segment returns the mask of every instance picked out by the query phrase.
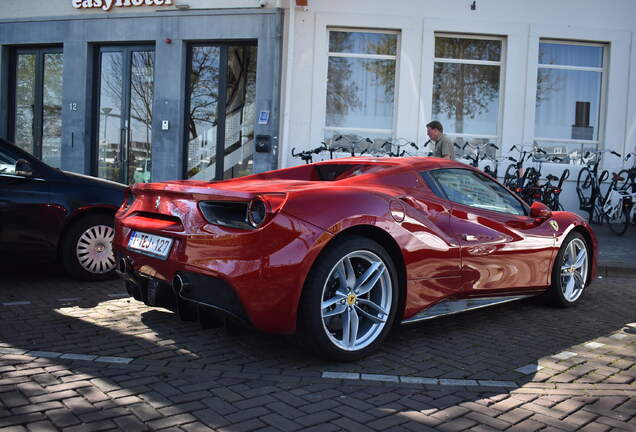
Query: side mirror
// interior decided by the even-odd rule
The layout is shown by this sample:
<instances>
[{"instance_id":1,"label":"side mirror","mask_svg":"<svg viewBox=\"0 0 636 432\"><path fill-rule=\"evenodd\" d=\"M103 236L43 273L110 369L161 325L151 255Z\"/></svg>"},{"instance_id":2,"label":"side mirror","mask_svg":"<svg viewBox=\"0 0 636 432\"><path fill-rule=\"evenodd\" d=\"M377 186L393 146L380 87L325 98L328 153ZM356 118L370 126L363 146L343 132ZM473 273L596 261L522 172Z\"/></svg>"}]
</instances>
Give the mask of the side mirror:
<instances>
[{"instance_id":1,"label":"side mirror","mask_svg":"<svg viewBox=\"0 0 636 432\"><path fill-rule=\"evenodd\" d=\"M33 174L33 170L31 165L28 161L23 159L20 159L16 161L15 172L16 175L27 177L31 177Z\"/></svg>"},{"instance_id":2,"label":"side mirror","mask_svg":"<svg viewBox=\"0 0 636 432\"><path fill-rule=\"evenodd\" d=\"M541 202L536 201L531 204L530 218L531 217L536 219L540 219L544 220L549 219L552 215L552 211L548 206Z\"/></svg>"}]
</instances>

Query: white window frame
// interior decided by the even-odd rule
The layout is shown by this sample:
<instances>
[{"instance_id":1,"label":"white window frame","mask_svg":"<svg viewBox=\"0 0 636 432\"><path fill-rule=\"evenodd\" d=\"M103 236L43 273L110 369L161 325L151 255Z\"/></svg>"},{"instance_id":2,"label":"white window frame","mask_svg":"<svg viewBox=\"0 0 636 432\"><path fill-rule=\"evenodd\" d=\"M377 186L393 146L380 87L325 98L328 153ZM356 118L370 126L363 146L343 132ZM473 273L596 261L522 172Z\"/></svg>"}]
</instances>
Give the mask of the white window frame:
<instances>
[{"instance_id":1,"label":"white window frame","mask_svg":"<svg viewBox=\"0 0 636 432\"><path fill-rule=\"evenodd\" d=\"M534 136L533 142L542 147L541 143L549 143L580 144L582 147L586 145L595 145L597 150L601 150L605 147L601 145L605 132L605 124L607 105L607 83L609 72L608 68L609 62L609 44L601 42L586 42L548 38L540 38L538 42L538 48L543 43L548 43L577 46L588 46L601 47L603 50L603 62L601 67L590 67L544 64L538 63L539 59L537 55L537 75L540 68L579 71L592 71L601 73L601 84L598 114L598 128L597 139L593 140L540 137ZM536 113L535 111L535 122L532 129L536 134ZM536 111L536 81L535 82L535 98L534 102Z\"/></svg>"},{"instance_id":2,"label":"white window frame","mask_svg":"<svg viewBox=\"0 0 636 432\"><path fill-rule=\"evenodd\" d=\"M322 136L324 140L328 131L334 132L339 131L348 132L359 135L365 139L368 135L366 134L381 134L386 133L391 141L395 138L397 111L397 106L398 90L399 86L398 82L400 62L399 61L399 55L401 47L401 33L399 30L379 29L361 28L341 27L329 26L327 29L327 65L331 57L370 59L391 60L395 60L394 93L392 112L392 129L357 128L330 126L327 125L326 104L325 105L323 128ZM333 31L341 32L360 33L393 34L397 35L396 48L396 55L383 55L331 52L329 49L330 33ZM326 85L324 96L326 101L328 89ZM328 73L325 77L325 83L328 83Z\"/></svg>"},{"instance_id":3,"label":"white window frame","mask_svg":"<svg viewBox=\"0 0 636 432\"><path fill-rule=\"evenodd\" d=\"M483 134L457 133L444 132L447 136L464 138L468 140L473 138L480 139L487 139L491 140L501 149L502 130L503 126L503 120L505 77L506 72L505 68L507 53L507 37L503 36L463 33L434 32L435 40L433 46L434 53L438 36L439 37L481 40L496 40L502 43L500 61L494 61L459 59L433 57L433 68L438 63L464 64L498 66L500 67L499 81L499 91L498 110L496 124L496 135ZM433 70L433 83L435 79L435 73Z\"/></svg>"}]
</instances>

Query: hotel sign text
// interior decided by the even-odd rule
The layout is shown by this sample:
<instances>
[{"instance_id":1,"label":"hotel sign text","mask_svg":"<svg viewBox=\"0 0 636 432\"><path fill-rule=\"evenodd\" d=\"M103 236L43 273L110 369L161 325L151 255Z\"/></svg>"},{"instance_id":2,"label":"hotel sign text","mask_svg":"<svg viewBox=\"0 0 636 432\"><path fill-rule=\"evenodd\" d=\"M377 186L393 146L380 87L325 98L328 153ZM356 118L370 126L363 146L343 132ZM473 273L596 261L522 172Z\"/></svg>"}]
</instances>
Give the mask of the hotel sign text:
<instances>
[{"instance_id":1,"label":"hotel sign text","mask_svg":"<svg viewBox=\"0 0 636 432\"><path fill-rule=\"evenodd\" d=\"M72 0L72 6L76 9L83 9L100 8L105 11L109 11L114 7L126 7L149 6L173 6L173 0Z\"/></svg>"}]
</instances>

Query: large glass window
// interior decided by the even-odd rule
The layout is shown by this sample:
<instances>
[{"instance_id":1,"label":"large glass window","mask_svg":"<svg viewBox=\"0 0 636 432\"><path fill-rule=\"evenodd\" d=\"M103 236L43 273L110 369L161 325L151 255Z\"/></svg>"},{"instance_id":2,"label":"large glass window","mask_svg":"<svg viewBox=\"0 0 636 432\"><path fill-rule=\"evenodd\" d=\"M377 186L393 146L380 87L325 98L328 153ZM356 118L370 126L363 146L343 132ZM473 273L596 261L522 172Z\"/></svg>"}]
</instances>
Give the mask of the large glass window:
<instances>
[{"instance_id":1,"label":"large glass window","mask_svg":"<svg viewBox=\"0 0 636 432\"><path fill-rule=\"evenodd\" d=\"M152 47L116 46L100 48L99 64L99 97L97 138L98 158L97 171L99 176L105 178L130 184L151 181L152 131L152 113L154 82L154 52Z\"/></svg>"},{"instance_id":2,"label":"large glass window","mask_svg":"<svg viewBox=\"0 0 636 432\"><path fill-rule=\"evenodd\" d=\"M186 113L187 133L187 148L185 177L204 180L232 178L252 174L255 144L254 127L256 120L255 100L256 84L257 46L250 44L234 45L218 44L192 46L190 52L190 65L188 87L188 109Z\"/></svg>"},{"instance_id":3,"label":"large glass window","mask_svg":"<svg viewBox=\"0 0 636 432\"><path fill-rule=\"evenodd\" d=\"M52 166L59 167L61 163L62 106L63 54L57 49L45 48L43 49L22 49L16 50L15 59L15 73L13 119L12 129L13 139L16 145Z\"/></svg>"},{"instance_id":4,"label":"large glass window","mask_svg":"<svg viewBox=\"0 0 636 432\"><path fill-rule=\"evenodd\" d=\"M563 163L581 163L583 154L598 147L600 134L603 93L607 59L605 45L586 43L571 43L545 40L540 42L539 49L535 122L535 142L549 153L561 155Z\"/></svg>"},{"instance_id":5,"label":"large glass window","mask_svg":"<svg viewBox=\"0 0 636 432\"><path fill-rule=\"evenodd\" d=\"M502 69L504 54L504 39L495 37L437 34L435 40L434 79L433 84L432 118L441 122L444 128L444 133L449 136L458 144L463 147L465 143L478 144L497 143L502 83Z\"/></svg>"},{"instance_id":6,"label":"large glass window","mask_svg":"<svg viewBox=\"0 0 636 432\"><path fill-rule=\"evenodd\" d=\"M325 139L329 141L340 135L347 137L350 143L363 138L369 138L382 141L392 139L394 123L394 108L397 56L399 48L399 35L395 32L378 32L372 31L332 29L329 34L328 72L327 79Z\"/></svg>"}]
</instances>

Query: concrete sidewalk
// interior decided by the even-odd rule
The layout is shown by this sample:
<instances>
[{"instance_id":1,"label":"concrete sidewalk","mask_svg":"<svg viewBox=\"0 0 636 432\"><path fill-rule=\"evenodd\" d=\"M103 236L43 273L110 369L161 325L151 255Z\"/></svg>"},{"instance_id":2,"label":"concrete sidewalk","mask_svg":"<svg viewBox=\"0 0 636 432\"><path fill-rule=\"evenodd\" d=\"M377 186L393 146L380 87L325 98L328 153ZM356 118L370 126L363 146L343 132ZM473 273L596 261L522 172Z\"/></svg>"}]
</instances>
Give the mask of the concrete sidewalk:
<instances>
[{"instance_id":1,"label":"concrete sidewalk","mask_svg":"<svg viewBox=\"0 0 636 432\"><path fill-rule=\"evenodd\" d=\"M599 245L599 276L612 277L631 276L636 274L636 225L631 225L623 236L618 236L611 232L607 225L591 225L597 237Z\"/></svg>"}]
</instances>

